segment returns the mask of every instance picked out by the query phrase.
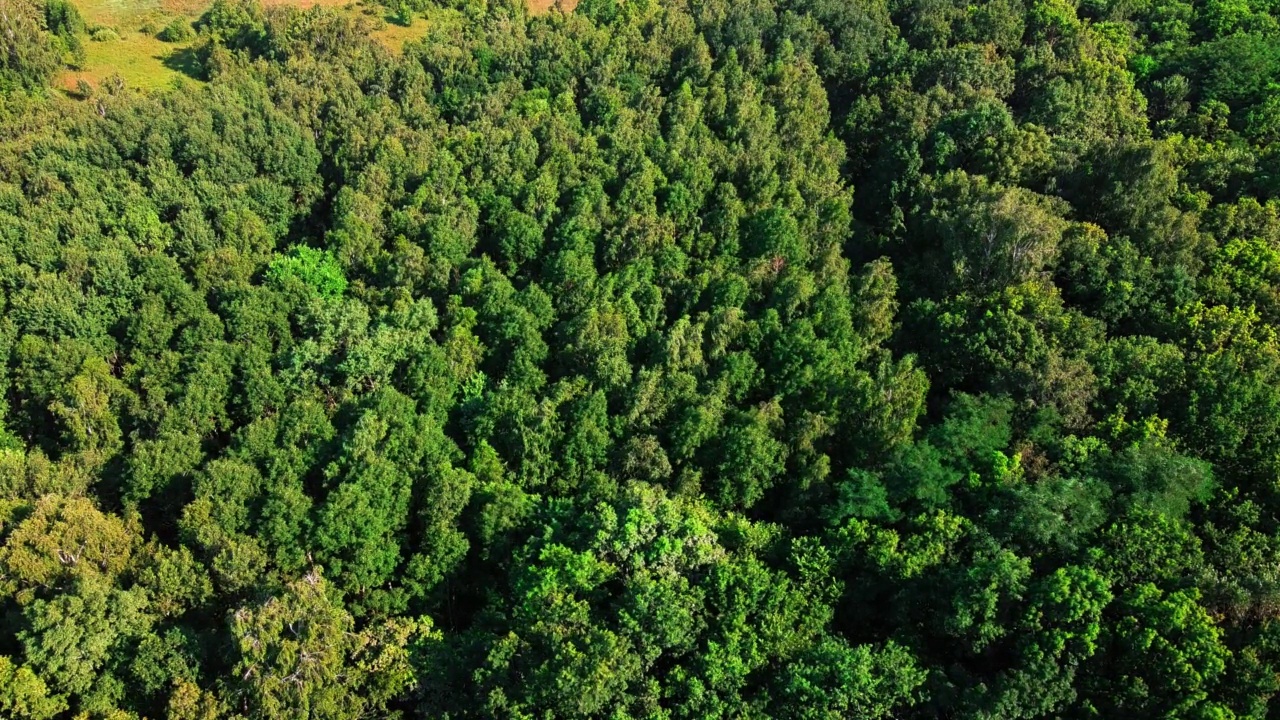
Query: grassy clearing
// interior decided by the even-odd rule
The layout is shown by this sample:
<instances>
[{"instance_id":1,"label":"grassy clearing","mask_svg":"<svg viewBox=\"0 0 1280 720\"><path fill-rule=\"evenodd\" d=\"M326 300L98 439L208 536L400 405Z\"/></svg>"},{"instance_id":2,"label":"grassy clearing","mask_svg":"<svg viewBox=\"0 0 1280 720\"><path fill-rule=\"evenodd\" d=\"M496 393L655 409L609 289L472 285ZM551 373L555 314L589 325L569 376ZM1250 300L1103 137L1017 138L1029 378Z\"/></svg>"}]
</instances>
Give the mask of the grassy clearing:
<instances>
[{"instance_id":1,"label":"grassy clearing","mask_svg":"<svg viewBox=\"0 0 1280 720\"><path fill-rule=\"evenodd\" d=\"M175 18L194 19L206 4L200 0L77 0L76 4L92 33L96 29L108 29L117 37L103 41L85 38L86 60L82 68L65 72L59 79L59 87L73 93L82 80L95 88L117 73L124 80L126 87L141 90L152 90L171 86L176 81L187 76L190 69L190 43L166 43L156 37L157 32Z\"/></svg>"},{"instance_id":2,"label":"grassy clearing","mask_svg":"<svg viewBox=\"0 0 1280 720\"><path fill-rule=\"evenodd\" d=\"M99 86L114 74L119 74L129 88L152 90L168 87L181 78L191 78L183 69L190 69L190 51L188 47L163 42L141 31L117 31L121 38L104 42L86 41L86 60L83 69L64 72L58 85L66 91L75 91L79 82L83 80L93 87Z\"/></svg>"},{"instance_id":3,"label":"grassy clearing","mask_svg":"<svg viewBox=\"0 0 1280 720\"><path fill-rule=\"evenodd\" d=\"M427 21L420 17L415 17L411 26L404 26L388 22L385 27L372 32L371 36L379 41L394 52L400 52L405 43L421 38L426 33Z\"/></svg>"},{"instance_id":4,"label":"grassy clearing","mask_svg":"<svg viewBox=\"0 0 1280 720\"><path fill-rule=\"evenodd\" d=\"M573 10L578 5L578 0L528 0L528 5L531 13L535 14L539 14L551 11L556 6L558 1L562 9L568 12Z\"/></svg>"},{"instance_id":5,"label":"grassy clearing","mask_svg":"<svg viewBox=\"0 0 1280 720\"><path fill-rule=\"evenodd\" d=\"M66 94L75 94L81 81L95 89L114 75L119 75L127 88L148 91L170 87L180 81L197 82L191 48L193 42L169 43L159 40L155 35L177 17L193 22L208 7L210 0L74 0L90 29L107 28L119 37L100 42L85 38L86 61L81 69L64 71L57 84ZM389 22L370 35L396 53L408 42L426 35L428 20L418 17L409 27ZM289 5L304 8L319 6L342 9L346 12L385 16L385 7L371 5L369 0L263 0L265 7ZM579 0L528 0L532 13L550 12L558 2L563 9L572 10Z\"/></svg>"},{"instance_id":6,"label":"grassy clearing","mask_svg":"<svg viewBox=\"0 0 1280 720\"><path fill-rule=\"evenodd\" d=\"M64 71L57 84L66 94L76 94L81 80L95 89L114 75L119 75L127 88L146 91L170 87L180 80L196 82L191 47L194 42L170 43L159 40L155 35L176 17L194 21L208 6L210 0L74 0L90 29L109 28L116 37L101 42L85 37L86 61L81 69ZM372 32L372 36L394 51L399 51L406 42L422 37L426 31L427 20L418 18L408 27L392 23ZM383 8L364 7L349 0L263 0L265 7L289 5L304 8L316 6L343 8L345 12L369 14L386 12Z\"/></svg>"}]
</instances>

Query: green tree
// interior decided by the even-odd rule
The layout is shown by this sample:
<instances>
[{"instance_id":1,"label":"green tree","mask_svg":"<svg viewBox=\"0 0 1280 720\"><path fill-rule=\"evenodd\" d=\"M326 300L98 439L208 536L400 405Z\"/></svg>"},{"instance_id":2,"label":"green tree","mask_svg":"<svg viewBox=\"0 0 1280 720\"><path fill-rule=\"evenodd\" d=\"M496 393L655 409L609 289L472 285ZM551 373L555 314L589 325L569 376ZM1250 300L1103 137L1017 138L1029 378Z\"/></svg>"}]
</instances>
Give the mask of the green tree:
<instances>
[{"instance_id":1,"label":"green tree","mask_svg":"<svg viewBox=\"0 0 1280 720\"><path fill-rule=\"evenodd\" d=\"M235 645L235 664L229 692L255 716L270 718L294 717L299 711L313 718L345 717L383 710L386 702L414 684L409 664L413 644L430 637L430 621L401 619L390 621L385 628L357 631L352 617L342 608L319 571L312 571L260 604L239 607L229 615L229 631Z\"/></svg>"},{"instance_id":2,"label":"green tree","mask_svg":"<svg viewBox=\"0 0 1280 720\"><path fill-rule=\"evenodd\" d=\"M0 7L0 24L6 36L5 50L0 55L0 93L15 89L28 90L46 87L59 67L58 54L49 36L43 32L36 8L24 0L6 0Z\"/></svg>"}]
</instances>

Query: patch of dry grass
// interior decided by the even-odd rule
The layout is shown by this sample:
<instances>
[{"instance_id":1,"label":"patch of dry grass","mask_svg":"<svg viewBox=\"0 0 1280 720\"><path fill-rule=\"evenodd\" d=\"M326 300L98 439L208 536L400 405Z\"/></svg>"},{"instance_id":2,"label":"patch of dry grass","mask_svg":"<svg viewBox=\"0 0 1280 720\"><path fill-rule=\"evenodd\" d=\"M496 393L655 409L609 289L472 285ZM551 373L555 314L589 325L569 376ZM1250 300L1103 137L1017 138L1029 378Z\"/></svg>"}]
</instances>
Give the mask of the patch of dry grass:
<instances>
[{"instance_id":1,"label":"patch of dry grass","mask_svg":"<svg viewBox=\"0 0 1280 720\"><path fill-rule=\"evenodd\" d=\"M372 37L394 52L399 53L407 42L418 40L425 35L428 23L425 19L417 17L410 26L404 26L389 22L382 28L375 30L371 33Z\"/></svg>"},{"instance_id":2,"label":"patch of dry grass","mask_svg":"<svg viewBox=\"0 0 1280 720\"><path fill-rule=\"evenodd\" d=\"M530 10L534 15L545 13L551 11L559 2L560 8L566 12L572 12L577 5L579 0L528 0Z\"/></svg>"}]
</instances>

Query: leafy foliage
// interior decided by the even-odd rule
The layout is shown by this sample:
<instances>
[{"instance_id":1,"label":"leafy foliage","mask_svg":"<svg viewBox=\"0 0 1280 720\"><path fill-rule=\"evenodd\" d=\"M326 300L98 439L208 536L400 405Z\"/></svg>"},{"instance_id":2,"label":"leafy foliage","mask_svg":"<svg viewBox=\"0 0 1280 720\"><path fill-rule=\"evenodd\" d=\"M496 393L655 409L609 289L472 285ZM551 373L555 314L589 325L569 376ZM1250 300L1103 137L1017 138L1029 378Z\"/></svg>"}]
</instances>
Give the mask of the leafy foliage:
<instances>
[{"instance_id":1,"label":"leafy foliage","mask_svg":"<svg viewBox=\"0 0 1280 720\"><path fill-rule=\"evenodd\" d=\"M1280 491L1280 111L1280 12L1273 2L1075 1L583 0L574 11L531 15L520 2L396 2L386 10L404 22L425 14L426 37L393 56L353 14L216 0L196 25L193 53L209 83L150 95L108 88L81 103L46 91L87 30L71 3L0 3L0 201L0 715L18 718L552 717L809 718L1271 717L1280 681Z\"/></svg>"}]
</instances>

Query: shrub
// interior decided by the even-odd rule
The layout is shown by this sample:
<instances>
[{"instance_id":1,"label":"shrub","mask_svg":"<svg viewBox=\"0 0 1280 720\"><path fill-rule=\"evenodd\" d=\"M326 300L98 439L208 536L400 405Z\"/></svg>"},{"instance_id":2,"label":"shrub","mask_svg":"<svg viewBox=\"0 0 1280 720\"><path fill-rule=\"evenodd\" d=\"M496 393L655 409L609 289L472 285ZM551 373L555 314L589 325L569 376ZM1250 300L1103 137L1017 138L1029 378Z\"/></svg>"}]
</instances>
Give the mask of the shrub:
<instances>
[{"instance_id":1,"label":"shrub","mask_svg":"<svg viewBox=\"0 0 1280 720\"><path fill-rule=\"evenodd\" d=\"M184 18L179 17L175 19L167 25L158 33L157 38L165 42L184 42L194 38L194 31L190 23Z\"/></svg>"}]
</instances>

